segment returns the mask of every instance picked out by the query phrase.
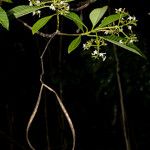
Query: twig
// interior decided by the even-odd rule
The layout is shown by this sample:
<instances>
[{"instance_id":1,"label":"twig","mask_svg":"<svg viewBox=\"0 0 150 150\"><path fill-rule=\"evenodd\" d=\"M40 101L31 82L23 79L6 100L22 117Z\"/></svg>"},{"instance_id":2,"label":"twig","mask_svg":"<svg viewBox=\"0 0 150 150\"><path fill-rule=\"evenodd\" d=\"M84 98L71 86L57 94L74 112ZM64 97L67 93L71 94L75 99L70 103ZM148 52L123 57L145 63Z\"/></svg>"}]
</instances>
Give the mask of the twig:
<instances>
[{"instance_id":1,"label":"twig","mask_svg":"<svg viewBox=\"0 0 150 150\"><path fill-rule=\"evenodd\" d=\"M41 67L42 71L41 72L40 79L41 85L40 90L37 101L35 105L35 107L30 117L29 121L27 125L26 132L26 138L30 148L33 150L35 150L35 149L32 145L29 139L29 130L33 121L38 110L41 99L42 93L44 87L49 90L49 91L54 93L59 104L67 120L70 127L72 133L73 141L72 150L76 149L75 148L75 130L73 124L69 115L65 107L62 102L62 101L55 90L54 90L49 86L44 83L42 79L44 74L44 69L43 58L46 51L51 41L59 32L60 31L57 31L52 34L51 34L50 38L47 43L40 57L41 63Z\"/></svg>"},{"instance_id":2,"label":"twig","mask_svg":"<svg viewBox=\"0 0 150 150\"><path fill-rule=\"evenodd\" d=\"M76 11L80 11L88 7L90 4L95 2L97 0L87 0L84 2L80 2L80 4L79 2L80 6L76 8L72 8L71 10Z\"/></svg>"},{"instance_id":3,"label":"twig","mask_svg":"<svg viewBox=\"0 0 150 150\"><path fill-rule=\"evenodd\" d=\"M40 57L41 66L42 72L41 70L40 80L42 84L42 81L43 83L42 78L44 74L44 69L43 58L46 51L52 39L57 35L59 31L57 31L52 34L51 35L50 39L48 41Z\"/></svg>"},{"instance_id":4,"label":"twig","mask_svg":"<svg viewBox=\"0 0 150 150\"><path fill-rule=\"evenodd\" d=\"M36 31L38 32L34 33L42 37L50 39L53 35L53 33L51 34L52 33L48 34L42 32ZM58 35L62 36L60 35L67 36L78 36L82 34L75 33L77 34L71 33L65 33L58 31L57 30L57 35ZM22 23L24 26L30 30L32 30L32 27L28 24L22 20L18 19L18 21Z\"/></svg>"},{"instance_id":5,"label":"twig","mask_svg":"<svg viewBox=\"0 0 150 150\"><path fill-rule=\"evenodd\" d=\"M41 32L37 31L36 34L40 35L42 37L47 38L51 38L52 34L48 34ZM32 27L22 20L20 19L16 19L20 22L26 27L31 30L32 30Z\"/></svg>"},{"instance_id":6,"label":"twig","mask_svg":"<svg viewBox=\"0 0 150 150\"><path fill-rule=\"evenodd\" d=\"M31 115L27 125L26 132L26 136L27 142L29 145L29 146L32 150L36 150L32 145L29 139L29 130L33 121L38 110L41 99L43 88L43 84L41 84L41 86L37 101L35 105L35 107Z\"/></svg>"},{"instance_id":7,"label":"twig","mask_svg":"<svg viewBox=\"0 0 150 150\"><path fill-rule=\"evenodd\" d=\"M49 90L50 91L54 93L61 108L67 120L69 125L72 132L73 141L72 150L76 149L75 148L75 143L76 139L75 136L76 138L74 126L69 115L69 114L66 109L63 103L62 102L62 101L58 95L52 88L47 85L43 83L43 86Z\"/></svg>"}]
</instances>

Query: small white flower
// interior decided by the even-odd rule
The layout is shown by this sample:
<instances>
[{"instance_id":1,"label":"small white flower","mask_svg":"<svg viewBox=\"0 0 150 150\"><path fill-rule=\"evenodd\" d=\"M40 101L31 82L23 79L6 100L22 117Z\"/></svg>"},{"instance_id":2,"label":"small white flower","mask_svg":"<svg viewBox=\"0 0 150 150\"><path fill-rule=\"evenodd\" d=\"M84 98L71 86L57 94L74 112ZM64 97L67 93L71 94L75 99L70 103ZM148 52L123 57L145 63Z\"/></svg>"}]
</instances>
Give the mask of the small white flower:
<instances>
[{"instance_id":1,"label":"small white flower","mask_svg":"<svg viewBox=\"0 0 150 150\"><path fill-rule=\"evenodd\" d=\"M102 59L104 62L106 59L106 53L99 53L99 55Z\"/></svg>"},{"instance_id":2,"label":"small white flower","mask_svg":"<svg viewBox=\"0 0 150 150\"><path fill-rule=\"evenodd\" d=\"M69 4L66 8L66 9L68 12L70 8Z\"/></svg>"},{"instance_id":3,"label":"small white flower","mask_svg":"<svg viewBox=\"0 0 150 150\"><path fill-rule=\"evenodd\" d=\"M32 14L33 16L36 15L36 14L35 10Z\"/></svg>"},{"instance_id":4,"label":"small white flower","mask_svg":"<svg viewBox=\"0 0 150 150\"><path fill-rule=\"evenodd\" d=\"M121 12L122 10L122 8L119 8L118 11Z\"/></svg>"},{"instance_id":5,"label":"small white flower","mask_svg":"<svg viewBox=\"0 0 150 150\"><path fill-rule=\"evenodd\" d=\"M83 44L83 48L87 47L86 46L86 44Z\"/></svg>"},{"instance_id":6,"label":"small white flower","mask_svg":"<svg viewBox=\"0 0 150 150\"><path fill-rule=\"evenodd\" d=\"M35 11L31 14L34 16L35 15L39 15L40 18L41 14L41 10L36 10L38 11ZM40 4L40 0L36 0L35 3L35 5L39 5ZM33 6L34 5L31 0L29 0L29 6Z\"/></svg>"},{"instance_id":7,"label":"small white flower","mask_svg":"<svg viewBox=\"0 0 150 150\"><path fill-rule=\"evenodd\" d=\"M130 16L126 19L131 20L134 18L131 16Z\"/></svg>"},{"instance_id":8,"label":"small white flower","mask_svg":"<svg viewBox=\"0 0 150 150\"><path fill-rule=\"evenodd\" d=\"M136 21L136 17L134 16L133 15L133 20Z\"/></svg>"},{"instance_id":9,"label":"small white flower","mask_svg":"<svg viewBox=\"0 0 150 150\"><path fill-rule=\"evenodd\" d=\"M38 14L40 19L41 15L41 11L39 9L36 13L37 13L37 16Z\"/></svg>"},{"instance_id":10,"label":"small white flower","mask_svg":"<svg viewBox=\"0 0 150 150\"><path fill-rule=\"evenodd\" d=\"M33 6L33 4L31 0L29 0L29 6Z\"/></svg>"},{"instance_id":11,"label":"small white flower","mask_svg":"<svg viewBox=\"0 0 150 150\"><path fill-rule=\"evenodd\" d=\"M40 0L36 0L36 4L40 4Z\"/></svg>"},{"instance_id":12,"label":"small white flower","mask_svg":"<svg viewBox=\"0 0 150 150\"><path fill-rule=\"evenodd\" d=\"M64 4L65 2L64 1L60 1L60 4Z\"/></svg>"},{"instance_id":13,"label":"small white flower","mask_svg":"<svg viewBox=\"0 0 150 150\"><path fill-rule=\"evenodd\" d=\"M132 30L132 26L129 25L128 28L130 30Z\"/></svg>"},{"instance_id":14,"label":"small white flower","mask_svg":"<svg viewBox=\"0 0 150 150\"><path fill-rule=\"evenodd\" d=\"M118 43L123 44L123 41L121 40L118 41L120 42Z\"/></svg>"},{"instance_id":15,"label":"small white flower","mask_svg":"<svg viewBox=\"0 0 150 150\"><path fill-rule=\"evenodd\" d=\"M110 32L107 30L103 33L106 35Z\"/></svg>"},{"instance_id":16,"label":"small white flower","mask_svg":"<svg viewBox=\"0 0 150 150\"><path fill-rule=\"evenodd\" d=\"M99 51L98 50L94 50L92 54L91 54L93 58L98 59L98 58L102 58L103 61L107 60L106 59L106 53L99 53Z\"/></svg>"},{"instance_id":17,"label":"small white flower","mask_svg":"<svg viewBox=\"0 0 150 150\"><path fill-rule=\"evenodd\" d=\"M55 11L56 9L54 5L52 3L49 8L50 8L50 9Z\"/></svg>"},{"instance_id":18,"label":"small white flower","mask_svg":"<svg viewBox=\"0 0 150 150\"><path fill-rule=\"evenodd\" d=\"M92 56L98 55L99 52L96 50L94 50L92 54Z\"/></svg>"},{"instance_id":19,"label":"small white flower","mask_svg":"<svg viewBox=\"0 0 150 150\"><path fill-rule=\"evenodd\" d=\"M39 19L41 15L41 11L39 10L36 11L35 11L31 14L34 16L35 15L39 15Z\"/></svg>"},{"instance_id":20,"label":"small white flower","mask_svg":"<svg viewBox=\"0 0 150 150\"><path fill-rule=\"evenodd\" d=\"M122 8L118 8L120 9L115 9L116 12L121 12L122 10Z\"/></svg>"},{"instance_id":21,"label":"small white flower","mask_svg":"<svg viewBox=\"0 0 150 150\"><path fill-rule=\"evenodd\" d=\"M120 9L115 9L116 14L117 13L124 12L124 9L122 8L118 8Z\"/></svg>"},{"instance_id":22,"label":"small white flower","mask_svg":"<svg viewBox=\"0 0 150 150\"><path fill-rule=\"evenodd\" d=\"M134 41L132 38L129 42L129 43L133 43Z\"/></svg>"},{"instance_id":23,"label":"small white flower","mask_svg":"<svg viewBox=\"0 0 150 150\"><path fill-rule=\"evenodd\" d=\"M33 6L32 2L30 0L29 5L29 6Z\"/></svg>"},{"instance_id":24,"label":"small white flower","mask_svg":"<svg viewBox=\"0 0 150 150\"><path fill-rule=\"evenodd\" d=\"M129 16L127 19L131 21L134 20L132 21L136 21L136 17L135 16L131 17L133 16Z\"/></svg>"},{"instance_id":25,"label":"small white flower","mask_svg":"<svg viewBox=\"0 0 150 150\"><path fill-rule=\"evenodd\" d=\"M87 45L85 44L83 44L83 49L86 50L87 49Z\"/></svg>"}]
</instances>

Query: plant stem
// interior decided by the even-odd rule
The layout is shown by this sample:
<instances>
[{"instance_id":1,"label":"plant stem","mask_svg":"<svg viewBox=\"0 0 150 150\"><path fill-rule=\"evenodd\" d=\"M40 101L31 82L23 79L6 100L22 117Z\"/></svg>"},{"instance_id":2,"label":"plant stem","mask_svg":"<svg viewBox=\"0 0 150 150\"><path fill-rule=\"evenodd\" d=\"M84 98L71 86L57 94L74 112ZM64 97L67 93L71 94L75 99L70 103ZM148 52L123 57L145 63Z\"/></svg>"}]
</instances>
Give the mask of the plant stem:
<instances>
[{"instance_id":1,"label":"plant stem","mask_svg":"<svg viewBox=\"0 0 150 150\"><path fill-rule=\"evenodd\" d=\"M57 14L57 31L59 31L60 22L59 18L60 20L59 15L60 14Z\"/></svg>"}]
</instances>

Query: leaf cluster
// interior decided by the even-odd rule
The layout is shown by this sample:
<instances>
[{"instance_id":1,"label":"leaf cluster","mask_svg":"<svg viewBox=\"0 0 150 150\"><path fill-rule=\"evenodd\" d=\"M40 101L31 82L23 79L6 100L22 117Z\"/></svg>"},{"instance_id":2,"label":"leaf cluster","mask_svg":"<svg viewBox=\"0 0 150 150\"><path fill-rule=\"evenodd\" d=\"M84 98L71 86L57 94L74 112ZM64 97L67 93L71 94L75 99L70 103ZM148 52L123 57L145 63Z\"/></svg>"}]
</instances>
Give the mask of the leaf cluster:
<instances>
[{"instance_id":1,"label":"leaf cluster","mask_svg":"<svg viewBox=\"0 0 150 150\"><path fill-rule=\"evenodd\" d=\"M51 0L52 1L47 0L49 1L41 1L38 5L34 2L32 6L27 5L23 5L17 6L13 8L6 13L2 8L1 6L0 9L0 24L9 31L9 21L7 13L8 13L10 17L12 15L16 17L14 18L19 18L34 12L38 11L42 12L42 9L48 8L50 14L41 18L40 18L33 24L32 29L32 33L34 34L36 33L48 23L53 17L57 17L57 23L56 25L58 33L60 33L65 36L75 36L75 38L70 44L68 47L68 53L70 53L76 49L81 43L82 42L82 38L86 36L87 37L91 39L97 40L98 39L102 39L107 42L114 44L132 52L139 55L143 57L145 57L139 49L140 48L137 48L133 42L126 42L122 43L121 41L129 41L130 37L123 30L124 26L127 26L131 24L128 22L124 23L123 20L125 17L129 17L129 14L125 12L120 9L119 10L118 12L105 17L103 16L107 13L108 6L105 6L100 8L96 8L90 12L89 17L89 19L91 23L91 29L88 28L84 23L80 17L74 12L70 11L69 7L69 3L73 1L74 0L66 0L62 1L58 0L57 1ZM70 34L66 33L61 33L61 32L59 28L59 20L60 16L62 16L70 20L75 23L80 31L79 33L74 33ZM100 50L100 46L102 46L98 44L94 46L93 45L95 51L96 48L99 52ZM6 2L11 2L11 0L2 0ZM59 8L59 4L60 3L62 8ZM61 10L64 12L66 13L62 13ZM133 24L131 25L137 25L135 24L131 23ZM54 7L57 6L58 8Z\"/></svg>"}]
</instances>

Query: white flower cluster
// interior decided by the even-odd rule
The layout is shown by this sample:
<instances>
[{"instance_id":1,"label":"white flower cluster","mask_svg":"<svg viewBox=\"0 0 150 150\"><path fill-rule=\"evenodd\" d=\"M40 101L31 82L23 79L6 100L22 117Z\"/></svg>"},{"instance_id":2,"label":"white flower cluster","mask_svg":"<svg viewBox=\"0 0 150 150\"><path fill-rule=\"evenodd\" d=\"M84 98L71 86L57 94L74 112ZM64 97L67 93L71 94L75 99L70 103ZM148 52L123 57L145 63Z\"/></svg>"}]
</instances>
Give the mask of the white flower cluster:
<instances>
[{"instance_id":1,"label":"white flower cluster","mask_svg":"<svg viewBox=\"0 0 150 150\"><path fill-rule=\"evenodd\" d=\"M100 51L100 47L102 46L106 46L107 44L103 39L98 37L97 39L93 39L93 38L89 40L85 43L83 45L83 49L86 50L91 50L91 48L94 48L94 50L91 54L92 58L97 59L103 58L102 59L104 62L106 58L106 53L102 53L98 51Z\"/></svg>"},{"instance_id":2,"label":"white flower cluster","mask_svg":"<svg viewBox=\"0 0 150 150\"><path fill-rule=\"evenodd\" d=\"M63 0L54 0L50 6L49 8L54 11L57 11L58 14L63 15L67 14L69 11L70 7L67 1Z\"/></svg>"},{"instance_id":3,"label":"white flower cluster","mask_svg":"<svg viewBox=\"0 0 150 150\"><path fill-rule=\"evenodd\" d=\"M97 59L102 58L103 61L107 60L106 59L106 53L101 53L97 50L94 50L92 54L91 53L92 57L92 58Z\"/></svg>"},{"instance_id":4,"label":"white flower cluster","mask_svg":"<svg viewBox=\"0 0 150 150\"><path fill-rule=\"evenodd\" d=\"M119 40L120 45L121 44L126 44L124 45L129 44L130 44L134 42L137 42L138 40L135 34L131 34L128 38L126 38Z\"/></svg>"},{"instance_id":5,"label":"white flower cluster","mask_svg":"<svg viewBox=\"0 0 150 150\"><path fill-rule=\"evenodd\" d=\"M120 44L125 44L123 45L129 44L135 42L137 42L138 41L136 35L132 33L134 32L132 30L134 25L135 27L137 24L137 20L135 16L131 16L127 11L126 13L124 8L118 8L120 9L115 9L115 11L118 15L119 13L120 19L114 22L110 25L110 29L109 26L103 30L104 34L106 35L110 34L108 35L114 35L121 36L124 38L120 40L119 41Z\"/></svg>"},{"instance_id":6,"label":"white flower cluster","mask_svg":"<svg viewBox=\"0 0 150 150\"><path fill-rule=\"evenodd\" d=\"M116 14L117 13L121 13L125 12L125 8L118 8L120 9L115 9Z\"/></svg>"},{"instance_id":7,"label":"white flower cluster","mask_svg":"<svg viewBox=\"0 0 150 150\"><path fill-rule=\"evenodd\" d=\"M86 50L90 49L92 47L96 48L97 46L101 47L102 46L106 46L107 44L102 38L94 39L93 38L87 41L87 42L83 44L83 49Z\"/></svg>"},{"instance_id":8,"label":"white flower cluster","mask_svg":"<svg viewBox=\"0 0 150 150\"><path fill-rule=\"evenodd\" d=\"M37 6L41 3L40 0L34 0L36 1L29 0L29 6L37 5L35 6Z\"/></svg>"},{"instance_id":9,"label":"white flower cluster","mask_svg":"<svg viewBox=\"0 0 150 150\"><path fill-rule=\"evenodd\" d=\"M92 39L83 44L83 49L85 50L89 50L90 48L93 44L94 39Z\"/></svg>"},{"instance_id":10,"label":"white flower cluster","mask_svg":"<svg viewBox=\"0 0 150 150\"><path fill-rule=\"evenodd\" d=\"M130 16L129 14L125 14L128 15L124 17L123 16L124 13L125 15L124 9L118 8L120 9L116 9L117 14L119 12L120 12L120 16L121 18L116 22L114 23L117 25L111 25L114 26L110 28L108 27L107 29L103 30L104 34L106 35L110 34L114 34L119 35L120 33L124 33L124 30L125 32L127 28L131 34L132 32L133 25L134 26L138 25L137 24L137 20L135 16Z\"/></svg>"},{"instance_id":11,"label":"white flower cluster","mask_svg":"<svg viewBox=\"0 0 150 150\"><path fill-rule=\"evenodd\" d=\"M34 2L31 0L29 0L29 6L39 6L41 2L39 1L41 0L35 0ZM34 15L32 16L37 15L40 17L41 15L41 10L38 10L32 13Z\"/></svg>"},{"instance_id":12,"label":"white flower cluster","mask_svg":"<svg viewBox=\"0 0 150 150\"><path fill-rule=\"evenodd\" d=\"M131 17L133 16L129 16L127 19L131 21L134 20L132 21L136 21L136 17L135 16Z\"/></svg>"},{"instance_id":13,"label":"white flower cluster","mask_svg":"<svg viewBox=\"0 0 150 150\"><path fill-rule=\"evenodd\" d=\"M130 44L131 43L139 41L138 40L136 35L135 34L131 34L131 35L128 40Z\"/></svg>"}]
</instances>

